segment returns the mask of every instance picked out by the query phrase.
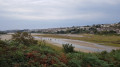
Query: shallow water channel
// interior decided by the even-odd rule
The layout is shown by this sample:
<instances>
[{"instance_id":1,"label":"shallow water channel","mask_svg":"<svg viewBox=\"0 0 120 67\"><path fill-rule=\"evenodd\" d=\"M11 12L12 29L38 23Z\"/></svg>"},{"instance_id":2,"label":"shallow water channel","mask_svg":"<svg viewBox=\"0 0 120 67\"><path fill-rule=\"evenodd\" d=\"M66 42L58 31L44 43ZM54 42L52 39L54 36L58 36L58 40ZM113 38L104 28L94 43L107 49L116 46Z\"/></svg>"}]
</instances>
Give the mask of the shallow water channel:
<instances>
[{"instance_id":1,"label":"shallow water channel","mask_svg":"<svg viewBox=\"0 0 120 67\"><path fill-rule=\"evenodd\" d=\"M118 47L107 46L101 45L94 43L87 42L78 40L66 39L53 38L49 37L39 37L35 36L34 38L36 39L48 41L54 45L61 46L64 44L72 44L75 48L76 49L78 50L76 51L90 52L100 52L105 51L109 52L114 49L118 49Z\"/></svg>"}]
</instances>

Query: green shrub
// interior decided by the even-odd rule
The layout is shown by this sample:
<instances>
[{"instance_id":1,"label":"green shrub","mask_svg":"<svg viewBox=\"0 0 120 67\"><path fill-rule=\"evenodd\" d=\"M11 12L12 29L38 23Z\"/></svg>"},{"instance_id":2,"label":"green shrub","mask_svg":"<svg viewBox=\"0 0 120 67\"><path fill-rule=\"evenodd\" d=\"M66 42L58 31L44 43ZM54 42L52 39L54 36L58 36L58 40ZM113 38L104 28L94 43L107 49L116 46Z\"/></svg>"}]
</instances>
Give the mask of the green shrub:
<instances>
[{"instance_id":1,"label":"green shrub","mask_svg":"<svg viewBox=\"0 0 120 67\"><path fill-rule=\"evenodd\" d=\"M0 67L57 67L55 66L62 67L66 67L66 63L68 63L64 60L66 60L65 54L64 56L59 54L51 48L45 45L46 44L42 45L43 44L39 45L32 45L28 46L21 44L17 46L13 46L16 45L16 41L10 41L9 40L8 45L1 47L0 48Z\"/></svg>"},{"instance_id":2,"label":"green shrub","mask_svg":"<svg viewBox=\"0 0 120 67\"><path fill-rule=\"evenodd\" d=\"M8 45L7 42L0 40L0 46L3 46Z\"/></svg>"},{"instance_id":3,"label":"green shrub","mask_svg":"<svg viewBox=\"0 0 120 67\"><path fill-rule=\"evenodd\" d=\"M94 67L109 67L108 63L102 60L98 59L98 58L93 56L91 57L87 56L89 57L84 57L82 60L82 66L85 67L89 67L87 66Z\"/></svg>"},{"instance_id":4,"label":"green shrub","mask_svg":"<svg viewBox=\"0 0 120 67\"><path fill-rule=\"evenodd\" d=\"M16 46L21 45L17 42L12 40L7 42L10 44L8 45L12 46Z\"/></svg>"},{"instance_id":5,"label":"green shrub","mask_svg":"<svg viewBox=\"0 0 120 67\"><path fill-rule=\"evenodd\" d=\"M71 67L81 67L81 60L75 59L71 59L70 61L69 59L68 66Z\"/></svg>"},{"instance_id":6,"label":"green shrub","mask_svg":"<svg viewBox=\"0 0 120 67\"><path fill-rule=\"evenodd\" d=\"M63 44L63 49L65 53L69 53L74 52L74 47L73 47L71 43L71 45L69 44Z\"/></svg>"},{"instance_id":7,"label":"green shrub","mask_svg":"<svg viewBox=\"0 0 120 67\"><path fill-rule=\"evenodd\" d=\"M28 45L26 46L33 44L37 44L37 40L33 40L35 39L30 35L32 34L25 32L18 32L12 35L12 40L13 40L21 44Z\"/></svg>"}]
</instances>

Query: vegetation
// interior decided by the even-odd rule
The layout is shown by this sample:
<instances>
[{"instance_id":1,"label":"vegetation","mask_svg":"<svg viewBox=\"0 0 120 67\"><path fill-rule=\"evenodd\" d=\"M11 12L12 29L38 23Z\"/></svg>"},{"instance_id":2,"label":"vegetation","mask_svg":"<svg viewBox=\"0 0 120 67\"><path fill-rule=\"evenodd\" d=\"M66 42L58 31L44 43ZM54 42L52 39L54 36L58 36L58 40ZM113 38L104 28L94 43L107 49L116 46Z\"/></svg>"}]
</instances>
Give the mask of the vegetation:
<instances>
[{"instance_id":1,"label":"vegetation","mask_svg":"<svg viewBox=\"0 0 120 67\"><path fill-rule=\"evenodd\" d=\"M67 54L68 60L69 60L68 65L71 67L119 67L120 65L120 57L119 59L120 55L120 50L116 50L116 51L113 50L112 52L108 53L104 51L104 52L94 54L88 53L84 53L80 52L76 53L71 53Z\"/></svg>"},{"instance_id":2,"label":"vegetation","mask_svg":"<svg viewBox=\"0 0 120 67\"><path fill-rule=\"evenodd\" d=\"M19 43L27 45L33 44L37 44L37 40L33 40L35 39L30 35L32 34L25 32L18 32L12 35L12 40L13 40Z\"/></svg>"},{"instance_id":3,"label":"vegetation","mask_svg":"<svg viewBox=\"0 0 120 67\"><path fill-rule=\"evenodd\" d=\"M39 44L43 44L55 50L56 51L61 53L63 51L62 48L52 44L48 43L43 40L44 41L39 41Z\"/></svg>"},{"instance_id":4,"label":"vegetation","mask_svg":"<svg viewBox=\"0 0 120 67\"><path fill-rule=\"evenodd\" d=\"M45 45L39 44L38 46L37 44L35 45L26 46L23 44L21 44L17 46L16 45L14 41L9 41L9 43L8 41L6 45L6 42L1 42L0 45L1 49L0 47L0 67L45 67L52 66L50 67L54 66L53 67L55 66L60 67L65 66L63 67L67 66L65 65L67 61L67 58L63 56L65 55L63 54L58 54L56 51L49 47Z\"/></svg>"},{"instance_id":5,"label":"vegetation","mask_svg":"<svg viewBox=\"0 0 120 67\"><path fill-rule=\"evenodd\" d=\"M0 31L0 34L6 34L6 32Z\"/></svg>"},{"instance_id":6,"label":"vegetation","mask_svg":"<svg viewBox=\"0 0 120 67\"><path fill-rule=\"evenodd\" d=\"M14 39L9 41L4 41L0 40L0 67L49 67L47 66L52 67L66 67L67 59L67 58L64 53L59 53L50 47L45 45L47 44L43 41L37 42L39 43L34 43L34 38L33 40L32 38L33 41L31 41L32 45L31 43L30 45L28 41L26 41L26 39L29 40L29 38L26 37L28 37L27 33L26 35L22 35L22 37L20 38L17 38L17 34L18 36L19 37L18 33L14 35L13 36ZM29 34L30 40L31 38L31 34L30 36ZM22 38L23 40L23 41L21 40ZM20 32L19 34L21 34ZM19 41L20 40L22 41Z\"/></svg>"},{"instance_id":7,"label":"vegetation","mask_svg":"<svg viewBox=\"0 0 120 67\"><path fill-rule=\"evenodd\" d=\"M104 35L120 35L120 29L119 31L120 27L120 23L118 22L119 23L111 24L95 24L97 25L94 24L90 26L89 25L85 26L76 26L63 28L59 28L59 30L52 29L54 30L52 31L51 32L48 28L46 31L42 30L36 31L32 31L32 33L38 33L51 34L91 34Z\"/></svg>"},{"instance_id":8,"label":"vegetation","mask_svg":"<svg viewBox=\"0 0 120 67\"><path fill-rule=\"evenodd\" d=\"M54 30L53 28L53 31L49 31L49 29L45 31L44 30L40 30L33 33L38 33L51 34L91 34L104 35L120 35L120 29L119 31L120 27L120 23L118 22L119 23L111 24L96 24L98 25L93 24L92 26L86 25L88 26L78 26L68 27L61 29L63 28L59 28L59 30Z\"/></svg>"},{"instance_id":9,"label":"vegetation","mask_svg":"<svg viewBox=\"0 0 120 67\"><path fill-rule=\"evenodd\" d=\"M47 46L44 44L39 43L39 44L27 46L23 44L21 44L17 46L15 41L0 41L0 67L120 67L120 50L113 50L112 52L108 53L104 51L105 52L97 53L84 53L80 52L60 53L56 52L55 50L48 46Z\"/></svg>"},{"instance_id":10,"label":"vegetation","mask_svg":"<svg viewBox=\"0 0 120 67\"><path fill-rule=\"evenodd\" d=\"M61 38L69 39L80 40L91 42L98 43L101 45L105 45L114 46L120 47L120 36L118 36L112 35L114 36L108 35L99 35L85 34L81 34L80 36L84 36L83 37L79 37L79 36L78 34L78 37L66 36L62 35L50 34L46 34L44 35L40 35L38 36L48 37Z\"/></svg>"},{"instance_id":11,"label":"vegetation","mask_svg":"<svg viewBox=\"0 0 120 67\"><path fill-rule=\"evenodd\" d=\"M71 45L69 44L63 44L63 48L65 53L69 53L74 52L74 47L73 47L71 43Z\"/></svg>"},{"instance_id":12,"label":"vegetation","mask_svg":"<svg viewBox=\"0 0 120 67\"><path fill-rule=\"evenodd\" d=\"M70 29L66 30L68 31L64 31L60 30L62 31L57 31L56 34L91 34L104 35L120 35L116 33L118 32L112 30L108 31L104 30L106 31L97 31L96 27L97 28L97 26L95 27L92 27L87 30L85 29L76 29L78 28Z\"/></svg>"},{"instance_id":13,"label":"vegetation","mask_svg":"<svg viewBox=\"0 0 120 67\"><path fill-rule=\"evenodd\" d=\"M66 51L67 52L59 52L52 48L47 45L49 44L44 41L39 41L39 42L28 45L28 43L18 43L18 41L17 40L13 40L5 41L0 40L0 67L120 67L120 50L113 50L113 51L109 53L105 51L104 51L100 53L87 53L79 52L75 52L73 48L74 48L73 46L68 44L64 44L64 46L63 46Z\"/></svg>"}]
</instances>

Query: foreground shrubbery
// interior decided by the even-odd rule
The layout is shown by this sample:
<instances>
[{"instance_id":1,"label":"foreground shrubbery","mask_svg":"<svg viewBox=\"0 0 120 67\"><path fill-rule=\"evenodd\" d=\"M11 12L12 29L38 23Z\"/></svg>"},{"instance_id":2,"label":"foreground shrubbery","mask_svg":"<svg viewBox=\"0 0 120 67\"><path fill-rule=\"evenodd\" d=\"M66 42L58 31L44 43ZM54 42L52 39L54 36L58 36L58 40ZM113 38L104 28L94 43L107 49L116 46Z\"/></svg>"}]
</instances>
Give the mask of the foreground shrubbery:
<instances>
[{"instance_id":1,"label":"foreground shrubbery","mask_svg":"<svg viewBox=\"0 0 120 67\"><path fill-rule=\"evenodd\" d=\"M112 52L108 53L107 52L97 53L95 54L94 52L93 54L89 53L84 53L80 52L76 53L71 53L67 54L68 60L69 60L68 65L71 67L120 67L120 50L116 50L116 51L113 50Z\"/></svg>"},{"instance_id":2,"label":"foreground shrubbery","mask_svg":"<svg viewBox=\"0 0 120 67\"><path fill-rule=\"evenodd\" d=\"M120 50L114 50L109 53L105 51L104 51L100 53L90 53L76 52L74 51L74 47L72 45L68 44L63 44L63 49L66 54L67 52L67 59L69 60L67 64L68 67L120 67Z\"/></svg>"},{"instance_id":3,"label":"foreground shrubbery","mask_svg":"<svg viewBox=\"0 0 120 67\"><path fill-rule=\"evenodd\" d=\"M43 41L40 41L39 43L36 41L34 39L30 34L23 32L25 33L18 33L14 34L12 40L8 41L1 41L0 39L0 67L49 67L47 66L52 67L66 67L67 62L67 58L64 53L58 53L53 49L45 45L47 44Z\"/></svg>"},{"instance_id":4,"label":"foreground shrubbery","mask_svg":"<svg viewBox=\"0 0 120 67\"><path fill-rule=\"evenodd\" d=\"M60 54L55 51L51 48L47 46L41 44L37 45L36 43L36 45L26 46L23 44L16 45L15 42L13 46L13 41L8 41L7 43L3 41L1 41L0 44L0 67L41 67L39 66L44 67L49 67L47 66L56 67L65 67L67 62L67 58L64 53L62 54Z\"/></svg>"},{"instance_id":5,"label":"foreground shrubbery","mask_svg":"<svg viewBox=\"0 0 120 67\"><path fill-rule=\"evenodd\" d=\"M0 39L0 67L120 67L120 50L113 50L112 52L108 53L104 51L105 52L97 53L88 53L78 52L66 53L68 54L63 53L59 53L55 51L55 50L50 47L46 46L45 44L41 43L34 45L36 44L28 46L27 46L23 44L15 45L18 44L14 41L1 41Z\"/></svg>"},{"instance_id":6,"label":"foreground shrubbery","mask_svg":"<svg viewBox=\"0 0 120 67\"><path fill-rule=\"evenodd\" d=\"M34 43L34 41L30 41L33 43L31 44L27 44L30 43L25 39L25 42L28 42L28 43L23 43L19 42L14 39L15 40L5 41L0 40L0 67L120 67L120 50L113 50L113 51L109 53L105 51L104 51L100 53L90 53L76 52L75 53L74 48L73 46L68 44L64 44L64 48L65 54L64 52L60 53L59 53L50 47L46 46L47 43L43 42L45 41L41 41L38 43Z\"/></svg>"}]
</instances>

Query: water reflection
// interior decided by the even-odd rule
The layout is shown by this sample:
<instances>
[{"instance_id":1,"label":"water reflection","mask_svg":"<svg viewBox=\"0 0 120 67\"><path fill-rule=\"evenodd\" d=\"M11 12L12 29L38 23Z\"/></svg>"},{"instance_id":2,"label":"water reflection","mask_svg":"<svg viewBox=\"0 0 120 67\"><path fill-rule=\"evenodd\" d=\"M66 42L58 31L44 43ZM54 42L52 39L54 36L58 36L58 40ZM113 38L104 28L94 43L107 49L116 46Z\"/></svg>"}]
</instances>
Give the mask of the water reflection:
<instances>
[{"instance_id":1,"label":"water reflection","mask_svg":"<svg viewBox=\"0 0 120 67\"><path fill-rule=\"evenodd\" d=\"M100 52L105 51L109 52L114 49L116 49L108 46L99 45L94 43L92 43L78 40L73 40L71 41L84 43L89 43L91 45L96 47L93 47L87 46L79 45L81 44L76 44L71 42L66 42L69 40L70 41L72 40L71 39L62 39L56 38L42 37L34 37L34 38L43 40L47 40L53 42L54 43L58 43L54 45L58 45L67 44L71 44L76 48L83 49L94 52ZM99 48L94 48L97 47Z\"/></svg>"}]
</instances>

